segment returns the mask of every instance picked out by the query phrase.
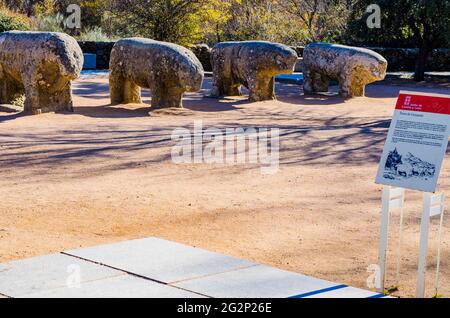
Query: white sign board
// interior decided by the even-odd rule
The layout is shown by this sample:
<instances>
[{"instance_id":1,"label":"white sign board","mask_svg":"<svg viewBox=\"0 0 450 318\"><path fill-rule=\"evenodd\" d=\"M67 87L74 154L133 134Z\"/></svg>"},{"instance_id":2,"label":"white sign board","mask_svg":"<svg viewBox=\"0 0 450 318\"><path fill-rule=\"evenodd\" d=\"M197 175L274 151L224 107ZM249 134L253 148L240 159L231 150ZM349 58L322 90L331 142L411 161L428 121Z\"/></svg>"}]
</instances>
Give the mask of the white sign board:
<instances>
[{"instance_id":1,"label":"white sign board","mask_svg":"<svg viewBox=\"0 0 450 318\"><path fill-rule=\"evenodd\" d=\"M450 132L450 95L427 94L401 91L399 97L378 171L376 183L385 185L435 193L443 160L447 149Z\"/></svg>"}]
</instances>

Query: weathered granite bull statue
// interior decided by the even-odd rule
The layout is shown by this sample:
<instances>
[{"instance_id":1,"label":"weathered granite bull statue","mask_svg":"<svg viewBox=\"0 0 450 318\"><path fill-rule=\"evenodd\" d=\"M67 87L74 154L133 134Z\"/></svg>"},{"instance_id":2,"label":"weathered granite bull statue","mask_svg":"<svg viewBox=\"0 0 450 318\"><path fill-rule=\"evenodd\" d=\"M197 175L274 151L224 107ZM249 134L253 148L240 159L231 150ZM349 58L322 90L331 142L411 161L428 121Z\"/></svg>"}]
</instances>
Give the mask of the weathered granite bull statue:
<instances>
[{"instance_id":1,"label":"weathered granite bull statue","mask_svg":"<svg viewBox=\"0 0 450 318\"><path fill-rule=\"evenodd\" d=\"M111 72L110 79L111 104L132 103L142 103L141 96L141 87L150 89L152 96L151 104L154 109L161 108L182 107L182 96L184 92L195 92L200 90L204 76L204 70L198 59L190 50L178 45L141 38L131 38L118 41L114 46L111 54L110 65Z\"/></svg>"},{"instance_id":2,"label":"weathered granite bull statue","mask_svg":"<svg viewBox=\"0 0 450 318\"><path fill-rule=\"evenodd\" d=\"M274 76L281 74L289 74L293 73L298 57L295 51L284 45L275 43L260 41L248 41L244 42L225 42L215 45L212 50L211 59L213 66L213 86L210 97L233 96L241 96L240 88L242 84L249 89L249 99L253 102L275 99L274 84Z\"/></svg>"},{"instance_id":3,"label":"weathered granite bull statue","mask_svg":"<svg viewBox=\"0 0 450 318\"><path fill-rule=\"evenodd\" d=\"M370 83L381 80L385 78L388 63L384 57L377 53L368 49L323 43L311 43L304 49L303 57L304 89L305 94L313 94L319 92L328 92L330 79L339 81L339 92L342 97L349 97L364 96L365 92L365 86Z\"/></svg>"},{"instance_id":4,"label":"weathered granite bull statue","mask_svg":"<svg viewBox=\"0 0 450 318\"><path fill-rule=\"evenodd\" d=\"M76 40L66 34L61 33L12 31L0 33L0 103L10 104L21 95L25 95L24 111L36 114L55 111L73 111L73 105L71 89L71 81L79 77L83 64L83 54Z\"/></svg>"}]
</instances>

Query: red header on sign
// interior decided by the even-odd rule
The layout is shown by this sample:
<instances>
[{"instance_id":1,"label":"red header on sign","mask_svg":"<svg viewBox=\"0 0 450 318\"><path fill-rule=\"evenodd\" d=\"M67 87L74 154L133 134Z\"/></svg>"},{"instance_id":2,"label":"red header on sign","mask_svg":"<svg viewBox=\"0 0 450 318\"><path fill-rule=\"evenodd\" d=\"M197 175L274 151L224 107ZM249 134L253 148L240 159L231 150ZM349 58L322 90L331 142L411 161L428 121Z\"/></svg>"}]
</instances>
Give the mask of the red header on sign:
<instances>
[{"instance_id":1,"label":"red header on sign","mask_svg":"<svg viewBox=\"0 0 450 318\"><path fill-rule=\"evenodd\" d=\"M397 110L412 111L432 113L450 115L450 94L448 98L444 97L432 96L419 95L409 94L400 94L397 104L396 108Z\"/></svg>"}]
</instances>

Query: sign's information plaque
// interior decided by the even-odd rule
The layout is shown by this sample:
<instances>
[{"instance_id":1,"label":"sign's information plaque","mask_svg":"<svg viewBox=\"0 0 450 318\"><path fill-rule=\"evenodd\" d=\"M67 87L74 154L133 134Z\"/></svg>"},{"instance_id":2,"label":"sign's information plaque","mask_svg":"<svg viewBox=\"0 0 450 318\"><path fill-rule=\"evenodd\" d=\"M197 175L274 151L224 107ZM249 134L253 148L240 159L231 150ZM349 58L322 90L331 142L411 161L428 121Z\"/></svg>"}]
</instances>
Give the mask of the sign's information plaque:
<instances>
[{"instance_id":1,"label":"sign's information plaque","mask_svg":"<svg viewBox=\"0 0 450 318\"><path fill-rule=\"evenodd\" d=\"M450 132L450 95L425 94L401 91L381 160L376 182L380 184L435 193L443 160L447 149Z\"/></svg>"}]
</instances>

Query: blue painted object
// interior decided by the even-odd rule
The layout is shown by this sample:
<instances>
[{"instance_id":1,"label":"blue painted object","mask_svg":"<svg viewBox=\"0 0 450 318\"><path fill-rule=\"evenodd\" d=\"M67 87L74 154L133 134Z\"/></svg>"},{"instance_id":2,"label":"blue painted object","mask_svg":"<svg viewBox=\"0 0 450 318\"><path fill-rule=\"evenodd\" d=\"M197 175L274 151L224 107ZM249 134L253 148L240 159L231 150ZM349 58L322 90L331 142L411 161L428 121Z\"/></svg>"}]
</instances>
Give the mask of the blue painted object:
<instances>
[{"instance_id":1,"label":"blue painted object","mask_svg":"<svg viewBox=\"0 0 450 318\"><path fill-rule=\"evenodd\" d=\"M301 73L296 73L292 74L285 74L279 75L275 77L276 81L276 82L283 83L301 85L303 85L304 79L303 74Z\"/></svg>"},{"instance_id":2,"label":"blue painted object","mask_svg":"<svg viewBox=\"0 0 450 318\"><path fill-rule=\"evenodd\" d=\"M96 54L84 53L84 61L83 70L94 70L97 68L96 61L97 56Z\"/></svg>"},{"instance_id":3,"label":"blue painted object","mask_svg":"<svg viewBox=\"0 0 450 318\"><path fill-rule=\"evenodd\" d=\"M310 292L288 298L297 299L303 298L307 297L324 293L336 290L343 289L349 287L346 285L339 285L319 290Z\"/></svg>"}]
</instances>

